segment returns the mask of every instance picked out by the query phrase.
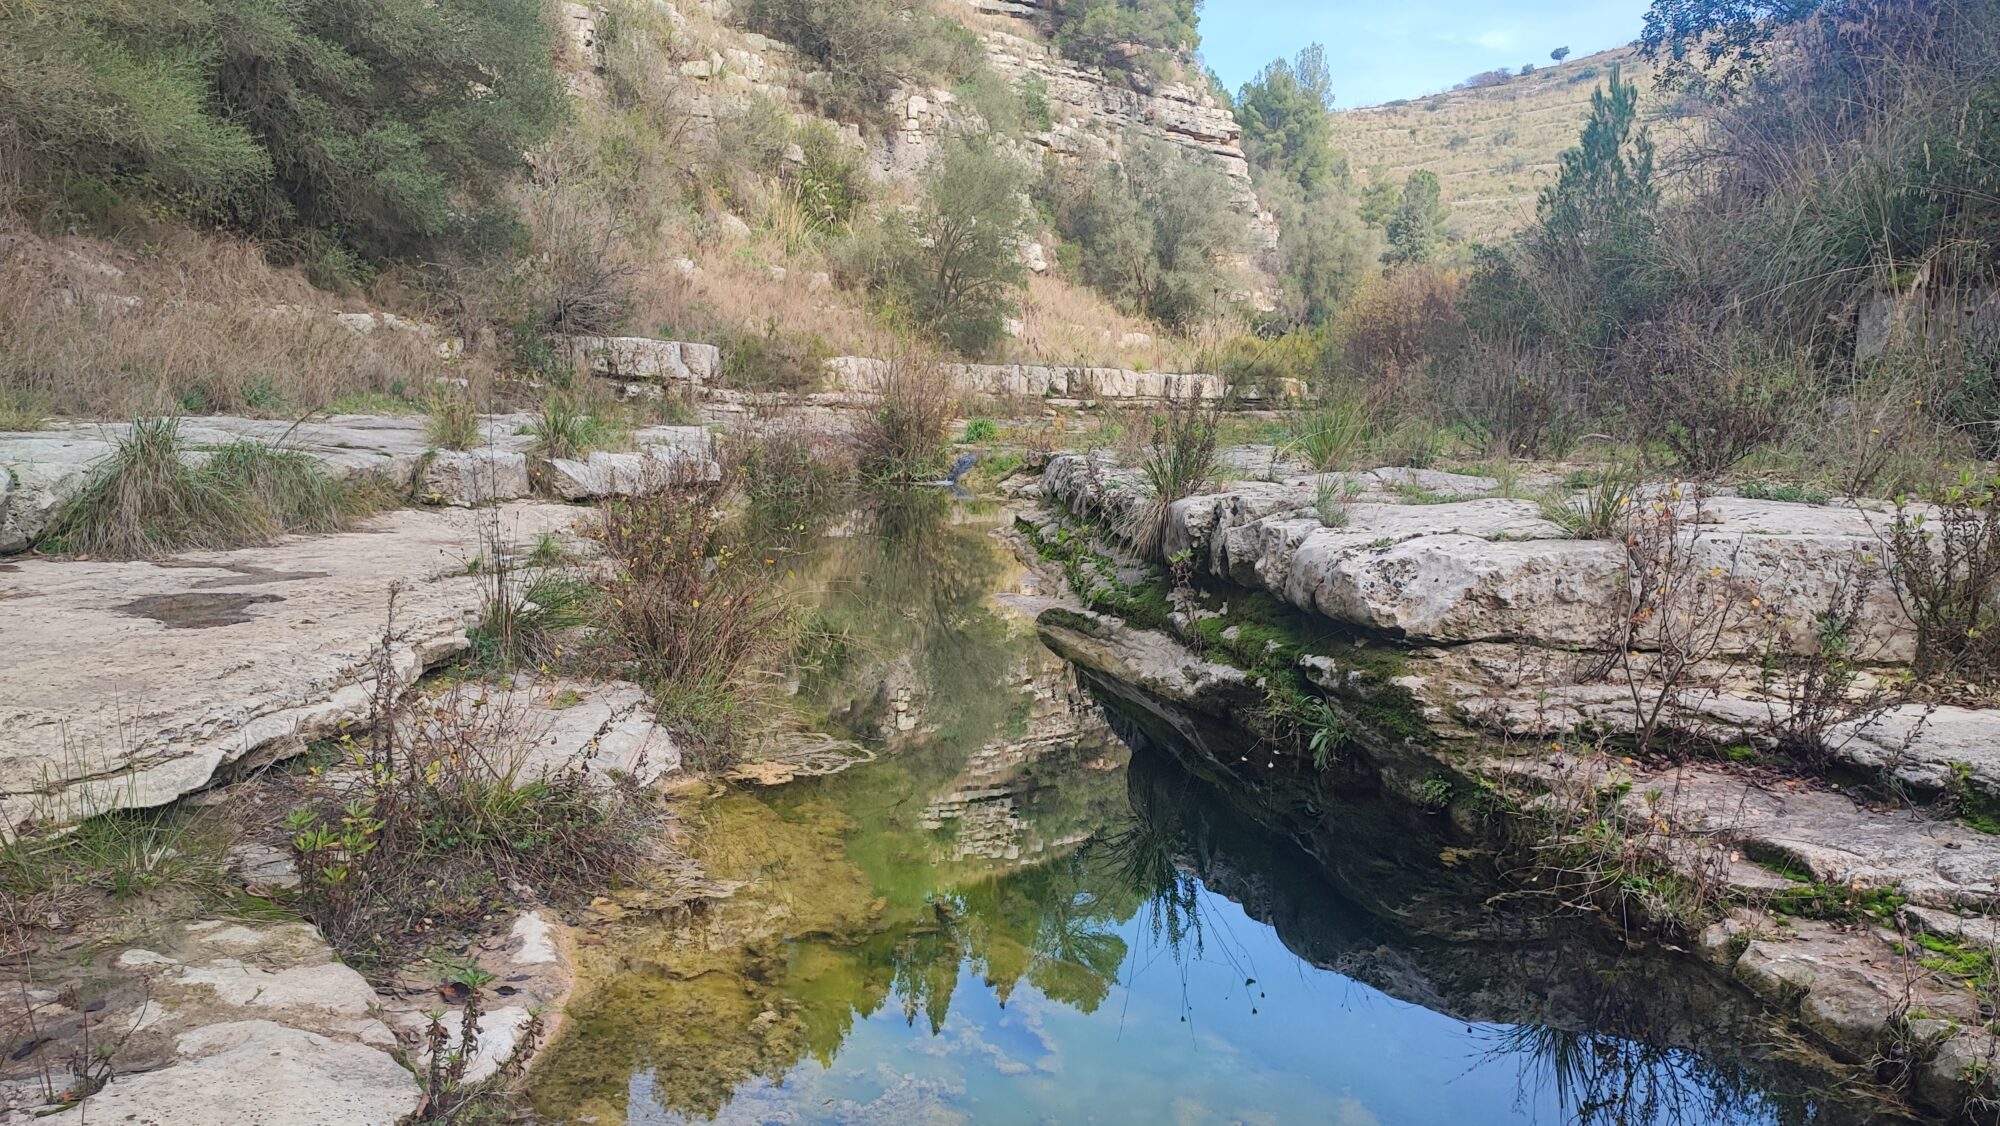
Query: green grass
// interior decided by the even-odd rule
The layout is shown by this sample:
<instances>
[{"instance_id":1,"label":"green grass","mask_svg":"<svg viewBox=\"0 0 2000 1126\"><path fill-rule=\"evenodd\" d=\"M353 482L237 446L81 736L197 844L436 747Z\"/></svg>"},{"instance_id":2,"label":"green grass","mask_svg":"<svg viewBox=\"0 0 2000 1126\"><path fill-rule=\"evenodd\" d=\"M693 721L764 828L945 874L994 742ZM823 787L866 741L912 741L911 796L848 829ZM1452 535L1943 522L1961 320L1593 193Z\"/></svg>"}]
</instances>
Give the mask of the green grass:
<instances>
[{"instance_id":1,"label":"green grass","mask_svg":"<svg viewBox=\"0 0 2000 1126\"><path fill-rule=\"evenodd\" d=\"M1739 486L1736 491L1738 496L1744 499L1785 502L1821 506L1831 503L1831 495L1824 490L1807 483L1775 483L1764 481L1748 481Z\"/></svg>"},{"instance_id":2,"label":"green grass","mask_svg":"<svg viewBox=\"0 0 2000 1126\"><path fill-rule=\"evenodd\" d=\"M1561 528L1574 539L1616 539L1625 528L1638 480L1637 473L1628 469L1612 467L1584 476L1573 474L1571 479L1581 481L1574 491L1558 490L1547 492L1536 499L1542 517Z\"/></svg>"},{"instance_id":3,"label":"green grass","mask_svg":"<svg viewBox=\"0 0 2000 1126\"><path fill-rule=\"evenodd\" d=\"M166 809L116 812L89 819L58 838L17 837L0 844L0 895L19 903L78 889L95 890L121 901L152 892L186 891L220 901L227 898L230 890L224 869L231 832L220 820L192 811Z\"/></svg>"},{"instance_id":4,"label":"green grass","mask_svg":"<svg viewBox=\"0 0 2000 1126\"><path fill-rule=\"evenodd\" d=\"M1365 453L1370 429L1370 421L1365 403L1359 397L1331 400L1298 418L1284 443L1284 448L1318 472L1341 471L1356 468L1355 462Z\"/></svg>"},{"instance_id":5,"label":"green grass","mask_svg":"<svg viewBox=\"0 0 2000 1126\"><path fill-rule=\"evenodd\" d=\"M565 396L555 395L546 399L539 415L528 427L528 433L535 438L535 450L538 456L553 460L570 460L582 458L595 451L613 448L629 440L629 432L611 417L583 407Z\"/></svg>"},{"instance_id":6,"label":"green grass","mask_svg":"<svg viewBox=\"0 0 2000 1126\"><path fill-rule=\"evenodd\" d=\"M266 543L283 534L332 532L346 527L354 517L389 506L391 495L386 483L371 477L335 480L307 455L243 440L197 458L180 437L177 418L135 420L109 460L59 513L43 546L64 552L116 558L144 558L178 550L223 549Z\"/></svg>"},{"instance_id":7,"label":"green grass","mask_svg":"<svg viewBox=\"0 0 2000 1126\"><path fill-rule=\"evenodd\" d=\"M439 449L452 450L465 450L480 444L483 438L478 413L470 398L462 394L437 394L429 400L426 421L426 436L431 445Z\"/></svg>"},{"instance_id":8,"label":"green grass","mask_svg":"<svg viewBox=\"0 0 2000 1126\"><path fill-rule=\"evenodd\" d=\"M967 444L989 444L997 440L999 433L999 426L990 418L976 418L969 421L966 425L963 442Z\"/></svg>"}]
</instances>

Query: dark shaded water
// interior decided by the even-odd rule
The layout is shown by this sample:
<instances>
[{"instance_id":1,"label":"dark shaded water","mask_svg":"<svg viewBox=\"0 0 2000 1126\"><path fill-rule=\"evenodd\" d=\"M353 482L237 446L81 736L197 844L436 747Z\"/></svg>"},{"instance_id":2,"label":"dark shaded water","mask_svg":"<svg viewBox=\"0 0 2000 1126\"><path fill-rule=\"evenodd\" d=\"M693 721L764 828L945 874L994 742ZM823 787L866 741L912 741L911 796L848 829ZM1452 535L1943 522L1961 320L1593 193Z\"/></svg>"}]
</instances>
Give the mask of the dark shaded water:
<instances>
[{"instance_id":1,"label":"dark shaded water","mask_svg":"<svg viewBox=\"0 0 2000 1126\"><path fill-rule=\"evenodd\" d=\"M873 744L881 758L844 774L716 799L703 809L701 858L714 876L747 882L739 894L690 919L632 927L592 949L570 1031L538 1074L537 1108L552 1121L791 1123L1758 1123L1880 1120L1810 1095L1809 1073L1760 1048L1758 1016L1731 990L1682 964L1618 954L1587 934L1450 942L1412 936L1383 915L1394 891L1336 886L1327 866L1183 772L1169 747L1129 746L1024 622L989 601L1010 575L984 527L902 519L828 546L817 570L826 645L799 688L831 731ZM1409 824L1331 805L1315 850L1394 847L1399 863L1355 868L1422 883L1422 857L1448 886L1446 857Z\"/></svg>"}]
</instances>

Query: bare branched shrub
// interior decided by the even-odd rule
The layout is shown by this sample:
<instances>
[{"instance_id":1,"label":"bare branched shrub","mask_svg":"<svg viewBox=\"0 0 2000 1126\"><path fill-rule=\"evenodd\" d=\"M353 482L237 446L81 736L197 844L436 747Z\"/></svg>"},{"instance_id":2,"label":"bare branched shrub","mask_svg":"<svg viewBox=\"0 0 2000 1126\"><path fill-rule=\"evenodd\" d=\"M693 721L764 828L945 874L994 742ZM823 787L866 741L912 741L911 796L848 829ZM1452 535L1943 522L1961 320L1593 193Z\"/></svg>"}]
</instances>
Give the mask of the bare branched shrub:
<instances>
[{"instance_id":1,"label":"bare branched shrub","mask_svg":"<svg viewBox=\"0 0 2000 1126\"><path fill-rule=\"evenodd\" d=\"M1738 573L1735 547L1718 556L1706 550L1702 494L1676 485L1634 503L1625 531L1626 570L1616 621L1600 671L1617 673L1629 690L1636 747L1642 752L1658 749L1658 739L1692 706L1687 694L1703 687L1697 681L1702 666L1728 652L1728 639L1752 615L1757 592Z\"/></svg>"},{"instance_id":2,"label":"bare branched shrub","mask_svg":"<svg viewBox=\"0 0 2000 1126\"><path fill-rule=\"evenodd\" d=\"M1586 430L1587 402L1576 360L1556 348L1518 343L1475 340L1453 355L1435 362L1431 381L1446 418L1480 438L1490 456L1562 459L1570 454Z\"/></svg>"},{"instance_id":3,"label":"bare branched shrub","mask_svg":"<svg viewBox=\"0 0 2000 1126\"><path fill-rule=\"evenodd\" d=\"M605 199L585 189L576 157L559 148L543 154L536 164L536 181L523 208L532 226L537 254L529 296L532 320L541 331L562 335L611 335L621 326L632 307L631 283L638 270L620 255L630 233L624 220Z\"/></svg>"},{"instance_id":4,"label":"bare branched shrub","mask_svg":"<svg viewBox=\"0 0 2000 1126\"><path fill-rule=\"evenodd\" d=\"M527 756L538 734L513 696L462 680L435 696L403 695L409 683L396 669L397 627L393 597L375 659L368 733L342 741L342 761L336 769L315 772L303 804L285 820L301 878L299 905L347 958L369 968L392 966L429 942L427 931L476 925L496 903L519 899L522 889L555 902L576 902L635 874L651 819L640 794L592 777L577 763L542 774L527 770Z\"/></svg>"},{"instance_id":5,"label":"bare branched shrub","mask_svg":"<svg viewBox=\"0 0 2000 1126\"><path fill-rule=\"evenodd\" d=\"M606 604L600 634L617 655L654 694L668 717L704 743L720 743L721 729L746 699L747 678L759 661L785 648L792 608L776 587L776 557L747 554L724 535L725 488L685 469L637 495L606 502L593 531L609 558L611 570L601 589Z\"/></svg>"},{"instance_id":6,"label":"bare branched shrub","mask_svg":"<svg viewBox=\"0 0 2000 1126\"><path fill-rule=\"evenodd\" d=\"M940 477L959 401L948 367L933 361L904 356L890 361L876 384L877 405L861 419L855 431L856 461L865 475L878 480L908 482Z\"/></svg>"},{"instance_id":7,"label":"bare branched shrub","mask_svg":"<svg viewBox=\"0 0 2000 1126\"><path fill-rule=\"evenodd\" d=\"M1611 377L1618 400L1625 405L1638 432L1665 440L1683 471L1697 479L1713 479L1780 435L1801 388L1813 378L1810 358L1803 352L1791 352L1740 329L1718 332L1684 311L1661 322L1638 326L1624 337L1613 357Z\"/></svg>"},{"instance_id":8,"label":"bare branched shrub","mask_svg":"<svg viewBox=\"0 0 2000 1126\"><path fill-rule=\"evenodd\" d=\"M1914 685L1911 681L1866 673L1873 654L1864 650L1861 634L1862 613L1884 577L1882 567L1870 556L1857 554L1839 566L1826 603L1807 623L1779 622L1769 610L1762 615L1771 630L1760 672L1760 686L1769 700L1770 721L1766 734L1779 748L1810 768L1825 769L1841 746L1910 699Z\"/></svg>"},{"instance_id":9,"label":"bare branched shrub","mask_svg":"<svg viewBox=\"0 0 2000 1126\"><path fill-rule=\"evenodd\" d=\"M1916 628L1917 652L1914 669L1919 678L1942 685L1954 682L1991 683L2000 672L2000 583L2000 480L1966 476L1937 495L1933 504L1921 507L1901 500L1886 533L1890 575L1895 592Z\"/></svg>"}]
</instances>

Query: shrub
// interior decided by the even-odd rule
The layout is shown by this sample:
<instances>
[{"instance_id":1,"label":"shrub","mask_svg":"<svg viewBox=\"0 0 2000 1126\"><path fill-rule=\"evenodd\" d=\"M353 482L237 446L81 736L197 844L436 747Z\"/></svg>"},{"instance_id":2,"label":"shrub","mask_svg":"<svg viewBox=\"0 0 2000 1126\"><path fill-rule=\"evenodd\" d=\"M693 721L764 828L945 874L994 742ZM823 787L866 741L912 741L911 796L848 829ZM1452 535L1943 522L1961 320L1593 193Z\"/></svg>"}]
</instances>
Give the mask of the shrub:
<instances>
[{"instance_id":1,"label":"shrub","mask_svg":"<svg viewBox=\"0 0 2000 1126\"><path fill-rule=\"evenodd\" d=\"M307 455L243 441L214 452L197 464L180 436L178 418L138 419L118 441L112 457L63 508L50 528L50 542L69 552L117 558L144 558L178 550L231 548L264 543L286 533L337 531L354 517L381 505L387 488L333 480Z\"/></svg>"},{"instance_id":2,"label":"shrub","mask_svg":"<svg viewBox=\"0 0 2000 1126\"><path fill-rule=\"evenodd\" d=\"M386 636L377 658L378 676L367 737L343 739L340 752L352 780L336 784L331 775L316 775L306 799L285 821L301 879L297 904L345 958L371 972L390 969L435 940L432 929L476 926L499 903L520 900L520 889L557 904L579 904L608 885L636 875L651 816L639 794L592 778L579 764L534 776L524 765L535 738L519 701L463 680L433 698L395 702L403 686L389 657Z\"/></svg>"},{"instance_id":3,"label":"shrub","mask_svg":"<svg viewBox=\"0 0 2000 1126\"><path fill-rule=\"evenodd\" d=\"M925 173L923 202L912 212L900 212L886 218L874 232L851 247L852 267L893 315L965 356L982 355L1004 337L1004 321L1018 309L1018 294L1027 273L1019 261L1019 242L1025 219L1020 198L1025 188L1025 175L1014 156L978 140L950 141Z\"/></svg>"},{"instance_id":4,"label":"shrub","mask_svg":"<svg viewBox=\"0 0 2000 1126\"><path fill-rule=\"evenodd\" d=\"M1803 387L1813 378L1809 354L1792 352L1743 329L1716 332L1685 315L1639 326L1626 334L1612 362L1611 378L1638 431L1665 440L1685 473L1704 480L1722 474L1757 448L1779 436Z\"/></svg>"},{"instance_id":5,"label":"shrub","mask_svg":"<svg viewBox=\"0 0 2000 1126\"><path fill-rule=\"evenodd\" d=\"M1983 479L1967 474L1956 484L1941 490L1928 510L1900 501L1886 537L1890 560L1889 572L1896 594L1916 628L1917 653L1913 670L1920 679L1935 683L1961 679L1989 683L2000 670L2000 614L1994 601L2000 593L2000 479Z\"/></svg>"},{"instance_id":6,"label":"shrub","mask_svg":"<svg viewBox=\"0 0 2000 1126\"><path fill-rule=\"evenodd\" d=\"M1000 432L997 424L992 419L983 417L969 420L965 429L963 440L966 444L990 444L997 441Z\"/></svg>"},{"instance_id":7,"label":"shrub","mask_svg":"<svg viewBox=\"0 0 2000 1126\"><path fill-rule=\"evenodd\" d=\"M738 333L725 341L725 359L722 377L724 384L730 388L754 391L806 392L819 390L824 383L826 364L832 353L820 335L785 330L773 319L767 320L763 333Z\"/></svg>"},{"instance_id":8,"label":"shrub","mask_svg":"<svg viewBox=\"0 0 2000 1126\"><path fill-rule=\"evenodd\" d=\"M775 588L774 560L731 548L723 535L722 487L680 473L645 493L605 503L593 530L610 562L610 574L602 586L608 610L600 634L655 697L667 718L702 743L716 744L726 736L728 722L745 702L746 676L756 661L786 648L790 607Z\"/></svg>"},{"instance_id":9,"label":"shrub","mask_svg":"<svg viewBox=\"0 0 2000 1126\"><path fill-rule=\"evenodd\" d=\"M853 452L834 436L800 418L785 418L763 425L753 434L724 449L724 459L744 484L752 528L792 534L816 528L845 495L853 469Z\"/></svg>"},{"instance_id":10,"label":"shrub","mask_svg":"<svg viewBox=\"0 0 2000 1126\"><path fill-rule=\"evenodd\" d=\"M809 91L816 104L832 116L847 118L880 118L891 92L905 80L918 79L951 86L971 76L983 60L978 41L968 30L937 13L924 0L749 0L743 18L751 28L792 45L815 63L819 75Z\"/></svg>"},{"instance_id":11,"label":"shrub","mask_svg":"<svg viewBox=\"0 0 2000 1126\"><path fill-rule=\"evenodd\" d=\"M1480 441L1491 455L1503 457L1566 458L1582 435L1590 412L1584 389L1588 381L1577 371L1578 361L1550 346L1474 340L1455 354L1435 362L1431 381L1435 398L1449 420Z\"/></svg>"},{"instance_id":12,"label":"shrub","mask_svg":"<svg viewBox=\"0 0 2000 1126\"><path fill-rule=\"evenodd\" d=\"M1432 358L1457 351L1464 327L1458 311L1461 287L1457 274L1429 267L1412 267L1382 273L1364 282L1337 314L1331 329L1341 364L1348 373L1380 386L1403 374L1417 371Z\"/></svg>"},{"instance_id":13,"label":"shrub","mask_svg":"<svg viewBox=\"0 0 2000 1126\"><path fill-rule=\"evenodd\" d=\"M878 480L901 482L932 480L942 475L957 403L950 376L942 365L905 357L891 362L876 386L877 405L859 421L854 436L857 463L864 474Z\"/></svg>"},{"instance_id":14,"label":"shrub","mask_svg":"<svg viewBox=\"0 0 2000 1126\"><path fill-rule=\"evenodd\" d=\"M1127 62L1129 46L1136 45L1169 51L1191 49L1198 44L1198 14L1201 0L1064 0L1047 8L1056 44L1065 55L1087 62L1107 65Z\"/></svg>"},{"instance_id":15,"label":"shrub","mask_svg":"<svg viewBox=\"0 0 2000 1126\"><path fill-rule=\"evenodd\" d=\"M171 5L136 5L106 0L76 0L72 3L9 5L0 15L0 120L12 121L36 182L74 195L84 184L134 194L170 209L272 233L309 232L294 248L335 240L369 257L418 249L450 230L463 204L478 201L560 115L563 100L552 62L550 30L540 0L393 0L369 4L342 2L261 11L252 19L224 0L181 0Z\"/></svg>"},{"instance_id":16,"label":"shrub","mask_svg":"<svg viewBox=\"0 0 2000 1126\"><path fill-rule=\"evenodd\" d=\"M1246 227L1230 206L1234 193L1225 176L1207 160L1177 146L1133 133L1125 137L1123 165L1107 162L1055 174L1042 188L1050 201L1059 233L1081 245L1084 282L1132 310L1173 326L1185 326L1217 313L1216 296L1223 283L1218 261L1242 246Z\"/></svg>"}]
</instances>

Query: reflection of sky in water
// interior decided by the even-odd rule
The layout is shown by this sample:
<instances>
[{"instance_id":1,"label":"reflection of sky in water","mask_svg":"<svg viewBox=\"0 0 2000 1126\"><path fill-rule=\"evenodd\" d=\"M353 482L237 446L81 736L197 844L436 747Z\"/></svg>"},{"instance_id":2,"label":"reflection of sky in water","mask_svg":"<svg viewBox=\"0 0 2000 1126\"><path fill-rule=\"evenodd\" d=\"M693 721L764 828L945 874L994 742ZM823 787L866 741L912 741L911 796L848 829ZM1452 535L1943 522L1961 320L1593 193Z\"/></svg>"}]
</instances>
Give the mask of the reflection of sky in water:
<instances>
[{"instance_id":1,"label":"reflection of sky in water","mask_svg":"<svg viewBox=\"0 0 2000 1126\"><path fill-rule=\"evenodd\" d=\"M1120 929L1133 951L1109 997L1091 1015L1050 999L1023 981L1004 1008L972 968L963 968L942 1032L933 1038L921 1013L912 1025L893 1001L855 1025L829 1069L809 1060L792 1069L781 1088L762 1078L746 1083L716 1121L723 1123L1325 1123L1334 1126L1570 1122L1575 1117L1546 1086L1522 1080L1536 1065L1526 1056L1492 1054L1497 1030L1465 1024L1302 961L1231 901L1205 890L1200 893L1204 950L1181 959L1152 941L1146 911ZM632 1078L629 1122L650 1125L688 1121L658 1108L644 1072ZM1763 1121L1702 1117L1691 1121Z\"/></svg>"}]
</instances>

